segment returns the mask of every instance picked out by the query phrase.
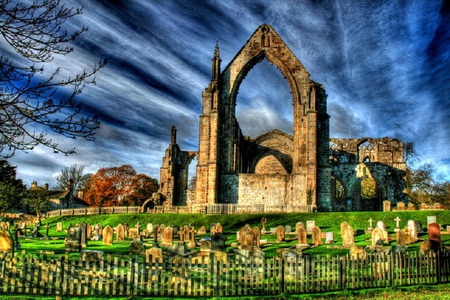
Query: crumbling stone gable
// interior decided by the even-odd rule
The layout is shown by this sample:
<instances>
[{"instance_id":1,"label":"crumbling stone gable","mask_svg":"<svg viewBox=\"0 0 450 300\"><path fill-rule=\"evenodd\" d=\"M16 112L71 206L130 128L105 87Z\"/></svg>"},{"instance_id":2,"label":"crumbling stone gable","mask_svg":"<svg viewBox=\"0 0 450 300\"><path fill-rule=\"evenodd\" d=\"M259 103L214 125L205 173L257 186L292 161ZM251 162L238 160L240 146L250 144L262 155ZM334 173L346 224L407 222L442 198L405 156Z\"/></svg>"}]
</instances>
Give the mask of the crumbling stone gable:
<instances>
[{"instance_id":1,"label":"crumbling stone gable","mask_svg":"<svg viewBox=\"0 0 450 300\"><path fill-rule=\"evenodd\" d=\"M350 208L365 208L364 201L357 197L361 190L359 186L365 175L358 177L355 168L368 170L379 185L378 199L401 196L399 190L393 187L388 177L383 177L381 172L387 172L398 179L405 168L403 157L403 143L392 139L331 139L331 151L329 133L329 116L326 111L327 105L327 96L323 86L311 80L308 72L271 26L263 23L253 34L229 64L222 71L219 47L217 43L213 56L211 81L202 93L203 101L202 111L199 120L199 149L195 152L181 151L176 142L176 130L172 128L172 141L166 152L161 169L161 182L160 193L167 197L167 205L185 205L187 197L196 204L217 203L262 204L280 206L287 205L302 206L311 205L322 211L339 210L351 203ZM289 135L278 130L273 130L257 137L243 136L235 115L236 99L240 85L249 71L265 58L278 68L287 81L292 96L293 114L293 134ZM187 192L187 167L195 155L197 159L195 191ZM336 182L340 182L340 195L337 199ZM378 208L376 200L370 209Z\"/></svg>"}]
</instances>

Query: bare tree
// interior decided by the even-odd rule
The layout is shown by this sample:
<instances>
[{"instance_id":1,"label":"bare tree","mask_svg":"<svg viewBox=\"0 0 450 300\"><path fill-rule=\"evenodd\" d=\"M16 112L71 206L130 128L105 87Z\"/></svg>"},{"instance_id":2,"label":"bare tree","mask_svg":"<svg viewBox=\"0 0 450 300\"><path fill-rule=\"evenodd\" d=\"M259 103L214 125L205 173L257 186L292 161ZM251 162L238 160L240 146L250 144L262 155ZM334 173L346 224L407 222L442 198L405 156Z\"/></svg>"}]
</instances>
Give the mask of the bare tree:
<instances>
[{"instance_id":1,"label":"bare tree","mask_svg":"<svg viewBox=\"0 0 450 300\"><path fill-rule=\"evenodd\" d=\"M17 55L12 55L14 59L8 58L4 53L0 57L0 158L5 158L13 156L16 150L28 151L40 144L66 154L74 153L74 149L64 149L50 139L47 135L46 131L52 131L70 138L83 138L89 140L95 140L95 131L100 125L96 116L90 117L79 116L81 105L74 98L82 92L86 84L95 83L94 74L105 65L106 61L101 61L91 69L69 77L61 78L59 66L52 71L44 70L45 66L53 60L54 55L65 55L73 52L73 47L69 44L88 29L84 27L70 34L64 27L65 22L82 13L82 8L76 9L67 7L60 4L60 0L36 0L30 3L13 2L9 0L2 0L0 4L0 33ZM34 125L39 125L44 130L32 129Z\"/></svg>"},{"instance_id":2,"label":"bare tree","mask_svg":"<svg viewBox=\"0 0 450 300\"><path fill-rule=\"evenodd\" d=\"M81 165L75 164L68 167L64 167L61 171L56 177L58 184L58 189L64 190L68 185L70 181L70 183L73 194L76 196L78 191L82 189L86 178L83 173L85 166Z\"/></svg>"}]
</instances>

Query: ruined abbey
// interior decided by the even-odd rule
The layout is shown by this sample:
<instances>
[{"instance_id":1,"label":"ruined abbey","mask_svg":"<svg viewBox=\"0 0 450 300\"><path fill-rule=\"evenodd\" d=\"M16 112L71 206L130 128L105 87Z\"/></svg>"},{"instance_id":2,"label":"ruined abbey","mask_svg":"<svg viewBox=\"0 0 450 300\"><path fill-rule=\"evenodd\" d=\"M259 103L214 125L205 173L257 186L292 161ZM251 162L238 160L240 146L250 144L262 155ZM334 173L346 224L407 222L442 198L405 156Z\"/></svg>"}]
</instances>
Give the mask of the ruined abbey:
<instances>
[{"instance_id":1,"label":"ruined abbey","mask_svg":"<svg viewBox=\"0 0 450 300\"><path fill-rule=\"evenodd\" d=\"M406 165L404 159L404 147L401 141L390 138L371 138L337 139L329 137L329 116L327 112L327 95L323 86L311 80L308 72L271 26L264 23L257 29L230 63L222 70L218 44L212 60L212 79L203 92L203 106L199 121L199 151L184 151L177 145L176 127L172 128L171 143L166 151L160 173L160 194L165 200L165 205L180 206L194 204L207 204L220 203L301 207L312 206L319 211L382 210L382 201L389 200L395 205L399 201L407 202L403 193ZM264 58L278 68L288 83L292 97L293 113L293 135L275 129L256 137L244 136L235 115L236 99L239 88L247 73ZM188 167L195 157L197 161L195 186L189 188Z\"/></svg>"}]
</instances>

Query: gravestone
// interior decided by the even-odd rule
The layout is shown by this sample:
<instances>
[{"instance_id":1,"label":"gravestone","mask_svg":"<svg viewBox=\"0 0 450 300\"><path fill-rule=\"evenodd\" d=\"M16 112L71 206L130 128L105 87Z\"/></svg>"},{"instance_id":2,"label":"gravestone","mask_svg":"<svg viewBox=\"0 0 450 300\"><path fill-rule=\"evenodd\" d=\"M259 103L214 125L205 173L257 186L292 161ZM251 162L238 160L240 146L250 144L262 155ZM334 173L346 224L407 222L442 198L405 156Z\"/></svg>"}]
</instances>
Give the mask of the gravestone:
<instances>
[{"instance_id":1,"label":"gravestone","mask_svg":"<svg viewBox=\"0 0 450 300\"><path fill-rule=\"evenodd\" d=\"M185 256L189 254L189 252L185 244L183 243L181 244L173 245L169 245L167 248L167 254L169 255L176 256Z\"/></svg>"},{"instance_id":2,"label":"gravestone","mask_svg":"<svg viewBox=\"0 0 450 300\"><path fill-rule=\"evenodd\" d=\"M95 226L94 224L93 237L92 235L92 240L97 240L95 241L101 240L101 224L96 224Z\"/></svg>"},{"instance_id":3,"label":"gravestone","mask_svg":"<svg viewBox=\"0 0 450 300\"><path fill-rule=\"evenodd\" d=\"M308 233L311 233L313 228L316 226L315 221L316 220L309 220L305 223L307 223L307 225L306 229Z\"/></svg>"},{"instance_id":4,"label":"gravestone","mask_svg":"<svg viewBox=\"0 0 450 300\"><path fill-rule=\"evenodd\" d=\"M80 252L82 247L81 244L81 228L79 227L69 227L67 230L67 236L64 242L65 246L65 250L68 252Z\"/></svg>"},{"instance_id":5,"label":"gravestone","mask_svg":"<svg viewBox=\"0 0 450 300\"><path fill-rule=\"evenodd\" d=\"M320 228L316 226L312 228L312 240L314 245L317 246L322 245L322 237L321 239L322 232Z\"/></svg>"},{"instance_id":6,"label":"gravestone","mask_svg":"<svg viewBox=\"0 0 450 300\"><path fill-rule=\"evenodd\" d=\"M334 232L332 231L330 232L326 232L326 243L329 244L333 243L334 241Z\"/></svg>"},{"instance_id":7,"label":"gravestone","mask_svg":"<svg viewBox=\"0 0 450 300\"><path fill-rule=\"evenodd\" d=\"M301 245L308 245L307 237L307 233L305 228L304 227L302 223L297 223L296 226L297 232L298 244Z\"/></svg>"},{"instance_id":8,"label":"gravestone","mask_svg":"<svg viewBox=\"0 0 450 300\"><path fill-rule=\"evenodd\" d=\"M369 223L368 232L370 233L374 230L373 225L373 220L371 217L368 221Z\"/></svg>"},{"instance_id":9,"label":"gravestone","mask_svg":"<svg viewBox=\"0 0 450 300\"><path fill-rule=\"evenodd\" d=\"M123 225L122 224L118 224L116 228L116 241L124 241L125 239L125 229Z\"/></svg>"},{"instance_id":10,"label":"gravestone","mask_svg":"<svg viewBox=\"0 0 450 300\"><path fill-rule=\"evenodd\" d=\"M57 222L56 227L56 232L61 232L63 231L63 227L62 222Z\"/></svg>"},{"instance_id":11,"label":"gravestone","mask_svg":"<svg viewBox=\"0 0 450 300\"><path fill-rule=\"evenodd\" d=\"M418 240L418 233L417 224L416 222L412 220L408 220L407 225L411 233L412 241L414 242Z\"/></svg>"},{"instance_id":12,"label":"gravestone","mask_svg":"<svg viewBox=\"0 0 450 300\"><path fill-rule=\"evenodd\" d=\"M108 245L112 245L113 243L113 235L114 231L112 227L109 225L107 225L103 230L103 244Z\"/></svg>"},{"instance_id":13,"label":"gravestone","mask_svg":"<svg viewBox=\"0 0 450 300\"><path fill-rule=\"evenodd\" d=\"M214 252L216 250L219 251L225 251L226 249L226 244L227 237L222 233L216 233L216 234L211 236L211 241L212 243L211 248Z\"/></svg>"},{"instance_id":14,"label":"gravestone","mask_svg":"<svg viewBox=\"0 0 450 300\"><path fill-rule=\"evenodd\" d=\"M256 226L252 229L253 237L253 247L259 248L260 247L260 243L261 235L262 235L261 230L257 227Z\"/></svg>"},{"instance_id":15,"label":"gravestone","mask_svg":"<svg viewBox=\"0 0 450 300\"><path fill-rule=\"evenodd\" d=\"M380 220L380 221L377 222L377 226L375 226L379 228L383 231L386 231L386 226L384 222Z\"/></svg>"},{"instance_id":16,"label":"gravestone","mask_svg":"<svg viewBox=\"0 0 450 300\"><path fill-rule=\"evenodd\" d=\"M429 224L433 223L437 223L437 217L435 216L427 216L427 226L428 228Z\"/></svg>"},{"instance_id":17,"label":"gravestone","mask_svg":"<svg viewBox=\"0 0 450 300\"><path fill-rule=\"evenodd\" d=\"M138 255L145 253L145 246L142 241L141 242L140 236L135 236L135 237L129 247L129 251L131 254Z\"/></svg>"},{"instance_id":18,"label":"gravestone","mask_svg":"<svg viewBox=\"0 0 450 300\"><path fill-rule=\"evenodd\" d=\"M441 243L441 238L440 225L436 223L430 223L428 226L428 240L430 240L432 242Z\"/></svg>"},{"instance_id":19,"label":"gravestone","mask_svg":"<svg viewBox=\"0 0 450 300\"><path fill-rule=\"evenodd\" d=\"M246 233L250 232L250 234L252 230L249 224L247 224L244 226L238 231L237 236L238 243L243 247L245 248L249 246L246 243Z\"/></svg>"},{"instance_id":20,"label":"gravestone","mask_svg":"<svg viewBox=\"0 0 450 300\"><path fill-rule=\"evenodd\" d=\"M411 203L409 203L407 209L407 210L412 211L416 210L415 204Z\"/></svg>"},{"instance_id":21,"label":"gravestone","mask_svg":"<svg viewBox=\"0 0 450 300\"><path fill-rule=\"evenodd\" d=\"M33 230L31 234L31 237L37 238L38 237L42 237L42 236L39 231L40 227L40 224L38 220L34 223L34 227Z\"/></svg>"},{"instance_id":22,"label":"gravestone","mask_svg":"<svg viewBox=\"0 0 450 300\"><path fill-rule=\"evenodd\" d=\"M416 221L417 232L418 234L420 233L424 233L423 226L422 228L422 223L420 221Z\"/></svg>"},{"instance_id":23,"label":"gravestone","mask_svg":"<svg viewBox=\"0 0 450 300\"><path fill-rule=\"evenodd\" d=\"M104 256L104 251L94 250L82 250L80 254L81 260L82 261L84 261L97 262L102 260Z\"/></svg>"},{"instance_id":24,"label":"gravestone","mask_svg":"<svg viewBox=\"0 0 450 300\"><path fill-rule=\"evenodd\" d=\"M154 225L152 223L148 223L146 229L149 234L150 235L154 234Z\"/></svg>"},{"instance_id":25,"label":"gravestone","mask_svg":"<svg viewBox=\"0 0 450 300\"><path fill-rule=\"evenodd\" d=\"M195 230L194 226L190 226L189 224L188 229L188 233L187 231L188 237L188 243L187 247L190 249L195 248L196 244L195 243Z\"/></svg>"},{"instance_id":26,"label":"gravestone","mask_svg":"<svg viewBox=\"0 0 450 300\"><path fill-rule=\"evenodd\" d=\"M0 252L5 252L14 251L13 249L14 243L9 232L6 230L0 229Z\"/></svg>"},{"instance_id":27,"label":"gravestone","mask_svg":"<svg viewBox=\"0 0 450 300\"><path fill-rule=\"evenodd\" d=\"M344 221L340 224L340 231L341 239L345 238L344 237L344 233L345 227L346 229L349 225L348 222Z\"/></svg>"},{"instance_id":28,"label":"gravestone","mask_svg":"<svg viewBox=\"0 0 450 300\"><path fill-rule=\"evenodd\" d=\"M92 227L88 222L86 225L86 239L89 240L91 239L92 235Z\"/></svg>"},{"instance_id":29,"label":"gravestone","mask_svg":"<svg viewBox=\"0 0 450 300\"><path fill-rule=\"evenodd\" d=\"M384 244L384 234L382 230L378 227L377 227L373 230L372 234L371 243L372 241L372 246L377 246L381 244Z\"/></svg>"},{"instance_id":30,"label":"gravestone","mask_svg":"<svg viewBox=\"0 0 450 300\"><path fill-rule=\"evenodd\" d=\"M406 210L406 206L405 203L400 201L400 202L397 203L397 210L404 211L402 210Z\"/></svg>"},{"instance_id":31,"label":"gravestone","mask_svg":"<svg viewBox=\"0 0 450 300\"><path fill-rule=\"evenodd\" d=\"M398 216L393 220L396 221L396 226L394 230L394 232L396 232L400 231L400 225L399 225L401 220Z\"/></svg>"},{"instance_id":32,"label":"gravestone","mask_svg":"<svg viewBox=\"0 0 450 300\"><path fill-rule=\"evenodd\" d=\"M406 233L405 230L400 230L396 232L396 241L397 245L405 246L405 245L409 244L410 237L410 233L408 229L407 229Z\"/></svg>"},{"instance_id":33,"label":"gravestone","mask_svg":"<svg viewBox=\"0 0 450 300\"><path fill-rule=\"evenodd\" d=\"M354 230L347 222L347 227L346 225L343 229L342 237L343 235L343 246L345 247L349 247L354 246Z\"/></svg>"},{"instance_id":34,"label":"gravestone","mask_svg":"<svg viewBox=\"0 0 450 300\"><path fill-rule=\"evenodd\" d=\"M202 226L198 229L197 234L200 235L205 235L207 233L206 230L205 226Z\"/></svg>"},{"instance_id":35,"label":"gravestone","mask_svg":"<svg viewBox=\"0 0 450 300\"><path fill-rule=\"evenodd\" d=\"M87 239L87 228L86 223L82 222L79 225L79 226L81 230L81 245L82 247L86 247L88 242Z\"/></svg>"},{"instance_id":36,"label":"gravestone","mask_svg":"<svg viewBox=\"0 0 450 300\"><path fill-rule=\"evenodd\" d=\"M364 247L360 246L352 246L350 249L350 255L351 259L365 259L366 255L366 253Z\"/></svg>"},{"instance_id":37,"label":"gravestone","mask_svg":"<svg viewBox=\"0 0 450 300\"><path fill-rule=\"evenodd\" d=\"M160 224L156 229L156 237L158 242L162 242L163 241L163 237L165 226L164 224Z\"/></svg>"},{"instance_id":38,"label":"gravestone","mask_svg":"<svg viewBox=\"0 0 450 300\"><path fill-rule=\"evenodd\" d=\"M277 238L276 242L280 243L281 242L285 240L285 229L282 225L278 226L276 230Z\"/></svg>"},{"instance_id":39,"label":"gravestone","mask_svg":"<svg viewBox=\"0 0 450 300\"><path fill-rule=\"evenodd\" d=\"M174 232L172 227L170 226L169 226L164 229L163 238L162 244L165 245L172 245L173 241L173 236Z\"/></svg>"},{"instance_id":40,"label":"gravestone","mask_svg":"<svg viewBox=\"0 0 450 300\"><path fill-rule=\"evenodd\" d=\"M285 233L291 233L292 229L293 228L289 225L286 225L285 228Z\"/></svg>"},{"instance_id":41,"label":"gravestone","mask_svg":"<svg viewBox=\"0 0 450 300\"><path fill-rule=\"evenodd\" d=\"M262 217L261 222L262 227L261 231L264 232L266 232L266 228L267 220L265 217Z\"/></svg>"},{"instance_id":42,"label":"gravestone","mask_svg":"<svg viewBox=\"0 0 450 300\"><path fill-rule=\"evenodd\" d=\"M138 233L138 232L137 228L129 228L128 232L129 234L128 238L132 238L133 239L139 236Z\"/></svg>"},{"instance_id":43,"label":"gravestone","mask_svg":"<svg viewBox=\"0 0 450 300\"><path fill-rule=\"evenodd\" d=\"M145 251L146 263L157 263L155 262L162 263L163 261L163 255L162 248L157 247L153 247L149 249L148 249Z\"/></svg>"},{"instance_id":44,"label":"gravestone","mask_svg":"<svg viewBox=\"0 0 450 300\"><path fill-rule=\"evenodd\" d=\"M391 210L391 201L387 200L383 201L383 211L386 212L390 212Z\"/></svg>"},{"instance_id":45,"label":"gravestone","mask_svg":"<svg viewBox=\"0 0 450 300\"><path fill-rule=\"evenodd\" d=\"M201 239L199 242L200 247L200 251L203 252L210 252L212 247L212 241L210 240Z\"/></svg>"},{"instance_id":46,"label":"gravestone","mask_svg":"<svg viewBox=\"0 0 450 300\"><path fill-rule=\"evenodd\" d=\"M213 235L217 233L223 233L223 228L221 224L220 223L216 223L218 224L213 225L210 230L210 234Z\"/></svg>"}]
</instances>

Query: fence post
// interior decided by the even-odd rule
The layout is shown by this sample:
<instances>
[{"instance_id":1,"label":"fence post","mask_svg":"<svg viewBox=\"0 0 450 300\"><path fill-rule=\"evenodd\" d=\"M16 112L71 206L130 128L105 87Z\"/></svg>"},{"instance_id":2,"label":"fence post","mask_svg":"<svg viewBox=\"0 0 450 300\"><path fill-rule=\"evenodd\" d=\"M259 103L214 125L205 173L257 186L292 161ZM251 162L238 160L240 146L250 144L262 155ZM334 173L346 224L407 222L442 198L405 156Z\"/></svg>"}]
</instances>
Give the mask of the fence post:
<instances>
[{"instance_id":1,"label":"fence post","mask_svg":"<svg viewBox=\"0 0 450 300\"><path fill-rule=\"evenodd\" d=\"M435 261L436 279L436 283L439 284L441 280L441 250L437 250L439 251L436 251Z\"/></svg>"}]
</instances>

